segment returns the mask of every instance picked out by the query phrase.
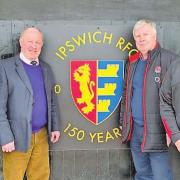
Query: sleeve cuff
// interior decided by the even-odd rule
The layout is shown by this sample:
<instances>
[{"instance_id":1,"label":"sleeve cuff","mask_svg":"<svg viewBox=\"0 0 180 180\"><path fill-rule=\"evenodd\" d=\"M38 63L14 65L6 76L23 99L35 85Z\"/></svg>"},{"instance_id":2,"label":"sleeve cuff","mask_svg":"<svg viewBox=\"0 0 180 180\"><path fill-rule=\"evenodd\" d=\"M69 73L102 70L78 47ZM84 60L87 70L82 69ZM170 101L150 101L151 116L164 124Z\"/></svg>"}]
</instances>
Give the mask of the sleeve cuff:
<instances>
[{"instance_id":1,"label":"sleeve cuff","mask_svg":"<svg viewBox=\"0 0 180 180\"><path fill-rule=\"evenodd\" d=\"M171 140L172 138L173 143L174 143L178 140L180 140L180 132L176 132L178 133L172 134Z\"/></svg>"}]
</instances>

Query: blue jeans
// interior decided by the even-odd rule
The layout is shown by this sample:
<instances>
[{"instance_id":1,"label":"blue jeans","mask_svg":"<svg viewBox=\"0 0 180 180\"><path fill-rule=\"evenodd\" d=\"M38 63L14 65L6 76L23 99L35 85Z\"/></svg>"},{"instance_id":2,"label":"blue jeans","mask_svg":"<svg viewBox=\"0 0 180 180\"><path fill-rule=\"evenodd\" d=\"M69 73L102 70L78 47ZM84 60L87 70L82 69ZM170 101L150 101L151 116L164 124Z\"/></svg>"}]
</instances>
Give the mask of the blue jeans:
<instances>
[{"instance_id":1,"label":"blue jeans","mask_svg":"<svg viewBox=\"0 0 180 180\"><path fill-rule=\"evenodd\" d=\"M137 180L173 180L170 159L168 152L149 152L149 153L141 151L141 144L143 139L143 135L144 127L137 125L139 124L134 123L133 130L132 138L130 144L133 160L135 166L136 172L134 179Z\"/></svg>"}]
</instances>

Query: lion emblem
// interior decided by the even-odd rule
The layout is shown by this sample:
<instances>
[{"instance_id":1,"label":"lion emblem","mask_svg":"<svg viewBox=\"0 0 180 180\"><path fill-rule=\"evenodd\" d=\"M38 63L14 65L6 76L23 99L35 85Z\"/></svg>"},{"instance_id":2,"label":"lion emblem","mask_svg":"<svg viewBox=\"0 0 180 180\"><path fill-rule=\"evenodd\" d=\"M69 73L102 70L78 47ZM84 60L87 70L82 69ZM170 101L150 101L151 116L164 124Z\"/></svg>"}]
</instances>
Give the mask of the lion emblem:
<instances>
[{"instance_id":1,"label":"lion emblem","mask_svg":"<svg viewBox=\"0 0 180 180\"><path fill-rule=\"evenodd\" d=\"M94 93L92 88L95 84L95 82L94 81L90 81L90 69L89 64L85 64L79 67L75 70L73 76L74 74L74 80L79 83L79 89L81 93L81 97L77 98L76 99L78 104L86 103L85 104L85 105L81 110L85 113L83 114L87 114L93 110L95 105L91 102L94 97Z\"/></svg>"}]
</instances>

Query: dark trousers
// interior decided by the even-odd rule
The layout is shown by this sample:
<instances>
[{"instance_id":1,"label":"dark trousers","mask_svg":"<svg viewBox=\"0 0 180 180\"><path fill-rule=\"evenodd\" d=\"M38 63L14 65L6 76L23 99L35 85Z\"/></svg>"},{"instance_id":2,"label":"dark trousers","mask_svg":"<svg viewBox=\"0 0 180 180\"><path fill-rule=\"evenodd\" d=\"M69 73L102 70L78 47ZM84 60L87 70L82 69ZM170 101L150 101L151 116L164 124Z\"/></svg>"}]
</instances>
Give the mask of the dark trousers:
<instances>
[{"instance_id":1,"label":"dark trousers","mask_svg":"<svg viewBox=\"0 0 180 180\"><path fill-rule=\"evenodd\" d=\"M172 170L169 156L168 152L149 152L151 153L143 152L141 150L141 143L142 145L144 127L142 126L137 125L139 124L134 123L133 129L132 140L131 138L130 146L134 163L136 171L136 173L134 179L137 180L173 180L172 174Z\"/></svg>"}]
</instances>

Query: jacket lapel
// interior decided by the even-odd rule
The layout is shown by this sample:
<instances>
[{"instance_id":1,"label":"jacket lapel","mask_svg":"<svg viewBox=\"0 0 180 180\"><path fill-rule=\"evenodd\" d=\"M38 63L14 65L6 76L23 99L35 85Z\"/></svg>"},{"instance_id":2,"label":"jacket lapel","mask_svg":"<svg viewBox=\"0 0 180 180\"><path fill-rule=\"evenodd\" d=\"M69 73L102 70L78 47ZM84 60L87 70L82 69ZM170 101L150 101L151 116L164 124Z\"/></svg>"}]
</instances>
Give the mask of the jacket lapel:
<instances>
[{"instance_id":1,"label":"jacket lapel","mask_svg":"<svg viewBox=\"0 0 180 180\"><path fill-rule=\"evenodd\" d=\"M23 82L24 84L32 95L33 95L33 92L30 81L25 71L22 63L19 57L18 56L15 62L16 66L16 70L20 78Z\"/></svg>"},{"instance_id":2,"label":"jacket lapel","mask_svg":"<svg viewBox=\"0 0 180 180\"><path fill-rule=\"evenodd\" d=\"M49 93L50 87L50 86L48 82L48 69L47 68L41 60L40 63L42 69L44 81L45 90L48 102L49 102L49 97L50 91Z\"/></svg>"}]
</instances>

